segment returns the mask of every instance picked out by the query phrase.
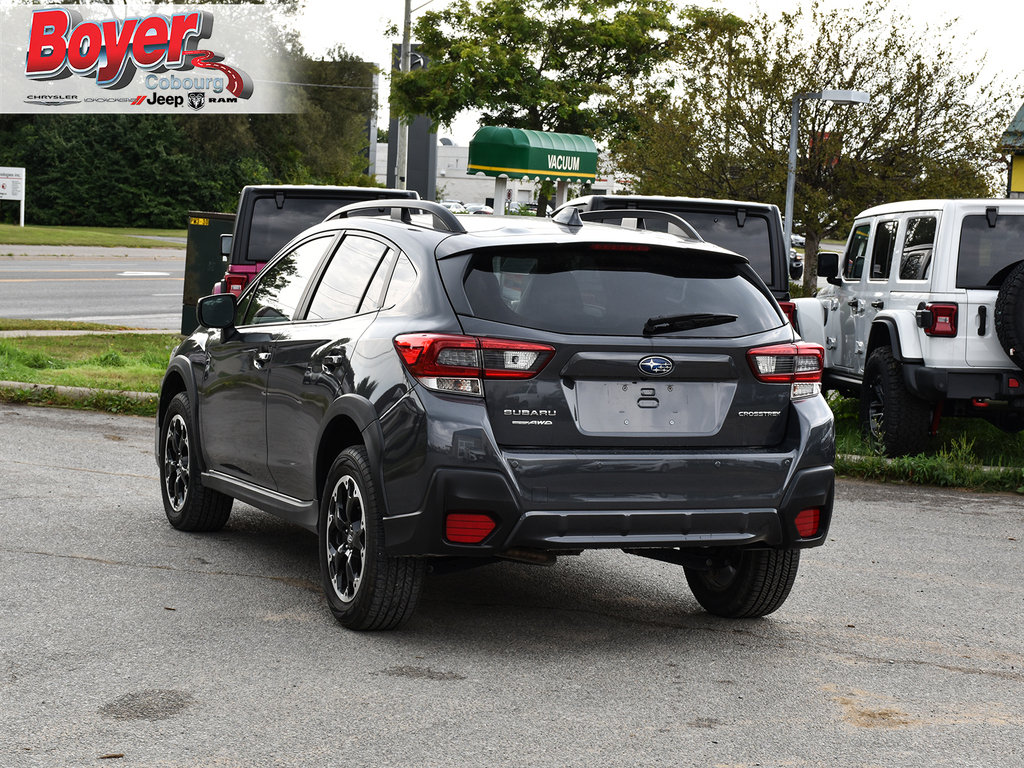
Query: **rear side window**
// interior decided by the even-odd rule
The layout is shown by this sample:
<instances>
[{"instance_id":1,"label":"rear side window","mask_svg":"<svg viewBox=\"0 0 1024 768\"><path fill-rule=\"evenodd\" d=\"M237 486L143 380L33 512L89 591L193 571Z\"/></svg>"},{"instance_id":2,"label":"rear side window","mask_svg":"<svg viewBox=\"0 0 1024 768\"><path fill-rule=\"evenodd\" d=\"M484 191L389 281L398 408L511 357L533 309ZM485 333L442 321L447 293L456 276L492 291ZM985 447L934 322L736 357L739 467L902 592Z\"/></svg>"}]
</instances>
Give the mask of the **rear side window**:
<instances>
[{"instance_id":1,"label":"rear side window","mask_svg":"<svg viewBox=\"0 0 1024 768\"><path fill-rule=\"evenodd\" d=\"M927 278L933 250L937 223L937 218L933 216L914 217L907 220L906 233L900 263L899 276L901 280L922 280Z\"/></svg>"},{"instance_id":2,"label":"rear side window","mask_svg":"<svg viewBox=\"0 0 1024 768\"><path fill-rule=\"evenodd\" d=\"M608 251L570 248L554 252L546 249L475 253L464 276L465 291L475 317L559 333L640 336L647 321L653 318L725 313L737 316L733 321L666 334L720 338L747 335L783 325L783 320L746 266L705 260L689 251Z\"/></svg>"},{"instance_id":3,"label":"rear side window","mask_svg":"<svg viewBox=\"0 0 1024 768\"><path fill-rule=\"evenodd\" d=\"M998 215L995 219L995 227L990 226L987 215L970 215L964 217L962 224L957 269L957 288L993 288L998 287L1011 267L1024 258L1024 216L1014 215Z\"/></svg>"}]
</instances>

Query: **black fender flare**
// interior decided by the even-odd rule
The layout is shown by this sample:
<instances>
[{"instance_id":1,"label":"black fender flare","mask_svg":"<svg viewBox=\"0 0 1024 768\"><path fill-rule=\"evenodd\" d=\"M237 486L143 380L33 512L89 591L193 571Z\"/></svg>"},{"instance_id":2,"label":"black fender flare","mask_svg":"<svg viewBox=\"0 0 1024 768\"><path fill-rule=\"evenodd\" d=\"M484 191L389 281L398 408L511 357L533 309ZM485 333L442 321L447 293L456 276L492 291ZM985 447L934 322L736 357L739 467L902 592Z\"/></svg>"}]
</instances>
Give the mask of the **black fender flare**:
<instances>
[{"instance_id":1,"label":"black fender flare","mask_svg":"<svg viewBox=\"0 0 1024 768\"><path fill-rule=\"evenodd\" d=\"M873 319L864 358L865 363L875 349L887 345L891 347L893 356L896 361L902 363L910 362L915 363L922 362L918 359L908 358L903 354L897 325L895 321L888 317Z\"/></svg>"},{"instance_id":2,"label":"black fender flare","mask_svg":"<svg viewBox=\"0 0 1024 768\"><path fill-rule=\"evenodd\" d=\"M179 387L168 387L169 381L180 379L188 396L191 409L192 423L201 448L204 444L198 411L198 387L195 377L195 368L189 358L183 355L176 355L171 359L161 382L156 420L155 439L155 456L158 463L160 454L160 432L163 419L170 402L183 389ZM199 450L200 470L205 470L207 465L204 450Z\"/></svg>"},{"instance_id":3,"label":"black fender flare","mask_svg":"<svg viewBox=\"0 0 1024 768\"><path fill-rule=\"evenodd\" d=\"M330 444L324 436L338 417L347 419L353 423L360 436L367 453L373 478L376 484L386 517L387 514L387 502L383 478L383 458L384 438L376 408L368 399L360 395L350 393L340 396L331 403L321 421L316 440L317 452L315 459L317 470L315 474L316 481L315 498L319 499L322 491L321 467L325 476L329 466L323 467L321 452L326 444Z\"/></svg>"}]
</instances>

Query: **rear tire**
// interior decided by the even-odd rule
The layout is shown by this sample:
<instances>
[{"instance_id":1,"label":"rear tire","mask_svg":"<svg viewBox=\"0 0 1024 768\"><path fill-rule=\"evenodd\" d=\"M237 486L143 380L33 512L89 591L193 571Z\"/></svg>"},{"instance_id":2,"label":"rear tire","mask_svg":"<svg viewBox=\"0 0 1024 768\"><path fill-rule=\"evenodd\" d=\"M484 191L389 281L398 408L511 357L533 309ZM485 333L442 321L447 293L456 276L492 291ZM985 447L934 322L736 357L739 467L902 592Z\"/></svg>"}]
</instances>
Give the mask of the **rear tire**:
<instances>
[{"instance_id":1,"label":"rear tire","mask_svg":"<svg viewBox=\"0 0 1024 768\"><path fill-rule=\"evenodd\" d=\"M796 577L800 556L799 550L794 549L772 550L735 550L724 563L706 569L684 568L688 584L699 604L709 613L726 618L756 618L772 613L783 604L789 595Z\"/></svg>"},{"instance_id":2,"label":"rear tire","mask_svg":"<svg viewBox=\"0 0 1024 768\"><path fill-rule=\"evenodd\" d=\"M199 461L200 447L187 392L181 392L172 399L164 416L160 434L160 484L165 513L170 524L176 529L195 532L209 532L221 529L229 518L233 501L231 497L201 486Z\"/></svg>"},{"instance_id":3,"label":"rear tire","mask_svg":"<svg viewBox=\"0 0 1024 768\"><path fill-rule=\"evenodd\" d=\"M892 457L921 453L927 448L931 418L931 404L911 393L903 382L902 364L896 360L889 346L876 348L866 363L860 402L860 430L873 449Z\"/></svg>"},{"instance_id":4,"label":"rear tire","mask_svg":"<svg viewBox=\"0 0 1024 768\"><path fill-rule=\"evenodd\" d=\"M346 448L335 460L329 472L322 495L318 532L322 584L331 611L340 623L352 630L388 630L400 627L411 617L420 593L425 567L421 559L392 557L385 553L383 534L383 516L378 492L372 476L366 451L362 446Z\"/></svg>"}]
</instances>

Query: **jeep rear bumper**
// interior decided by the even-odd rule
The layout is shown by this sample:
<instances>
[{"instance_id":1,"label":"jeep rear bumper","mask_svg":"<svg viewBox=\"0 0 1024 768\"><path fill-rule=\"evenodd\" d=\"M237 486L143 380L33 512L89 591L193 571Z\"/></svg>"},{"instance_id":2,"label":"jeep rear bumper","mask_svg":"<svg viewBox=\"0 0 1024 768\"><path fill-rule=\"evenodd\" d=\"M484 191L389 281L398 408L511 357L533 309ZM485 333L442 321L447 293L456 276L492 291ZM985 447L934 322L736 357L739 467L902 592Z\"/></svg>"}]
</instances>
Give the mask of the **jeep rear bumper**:
<instances>
[{"instance_id":1,"label":"jeep rear bumper","mask_svg":"<svg viewBox=\"0 0 1024 768\"><path fill-rule=\"evenodd\" d=\"M1009 369L987 369L969 370L928 367L922 364L904 363L903 375L907 388L918 397L933 402L945 399L956 400L1007 400L1012 407L1024 409L1024 371Z\"/></svg>"}]
</instances>

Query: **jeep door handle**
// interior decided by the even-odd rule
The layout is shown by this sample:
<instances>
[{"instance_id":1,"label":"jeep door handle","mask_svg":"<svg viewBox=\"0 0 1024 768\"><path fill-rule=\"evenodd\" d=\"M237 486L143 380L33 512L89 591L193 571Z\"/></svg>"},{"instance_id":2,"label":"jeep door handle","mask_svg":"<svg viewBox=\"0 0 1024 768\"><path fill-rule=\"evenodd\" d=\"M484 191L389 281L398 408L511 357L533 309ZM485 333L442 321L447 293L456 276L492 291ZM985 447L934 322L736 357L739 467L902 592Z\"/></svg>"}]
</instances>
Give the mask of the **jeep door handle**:
<instances>
[{"instance_id":1,"label":"jeep door handle","mask_svg":"<svg viewBox=\"0 0 1024 768\"><path fill-rule=\"evenodd\" d=\"M852 299L847 302L848 306L849 306L856 309L859 304L859 299L853 298L855 299Z\"/></svg>"},{"instance_id":2,"label":"jeep door handle","mask_svg":"<svg viewBox=\"0 0 1024 768\"><path fill-rule=\"evenodd\" d=\"M884 306L884 300L875 300L871 302L871 307L878 309L882 309Z\"/></svg>"},{"instance_id":3,"label":"jeep door handle","mask_svg":"<svg viewBox=\"0 0 1024 768\"><path fill-rule=\"evenodd\" d=\"M254 366L257 368L261 368L268 363L269 363L272 357L272 353L268 351L262 351L254 354Z\"/></svg>"}]
</instances>

